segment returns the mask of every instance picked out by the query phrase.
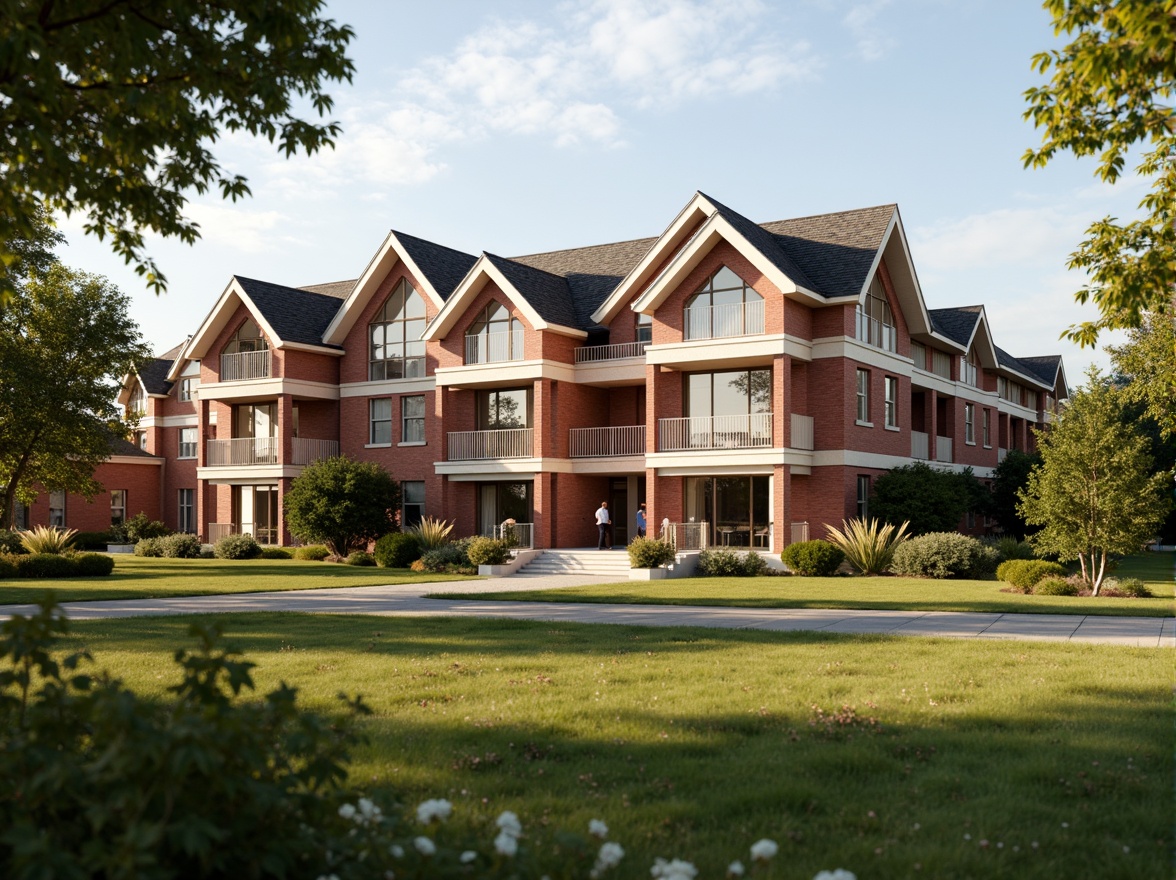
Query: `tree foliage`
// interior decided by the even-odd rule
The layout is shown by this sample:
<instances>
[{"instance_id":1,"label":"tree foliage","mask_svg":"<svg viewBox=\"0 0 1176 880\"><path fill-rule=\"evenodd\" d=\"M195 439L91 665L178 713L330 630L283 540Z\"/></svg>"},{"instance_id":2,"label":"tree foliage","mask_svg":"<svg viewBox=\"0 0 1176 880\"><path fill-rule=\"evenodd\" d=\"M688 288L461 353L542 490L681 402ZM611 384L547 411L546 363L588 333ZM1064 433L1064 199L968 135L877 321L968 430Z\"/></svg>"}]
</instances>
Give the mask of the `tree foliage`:
<instances>
[{"instance_id":1,"label":"tree foliage","mask_svg":"<svg viewBox=\"0 0 1176 880\"><path fill-rule=\"evenodd\" d=\"M292 483L283 500L287 526L301 540L325 543L335 556L346 557L352 549L360 548L395 529L394 517L400 505L400 485L376 463L356 461L341 455L312 463Z\"/></svg>"},{"instance_id":2,"label":"tree foliage","mask_svg":"<svg viewBox=\"0 0 1176 880\"><path fill-rule=\"evenodd\" d=\"M1056 554L1063 561L1077 559L1096 596L1106 573L1109 556L1135 553L1163 521L1169 506L1164 490L1172 475L1153 473L1146 439L1124 421L1119 397L1094 366L1087 373L1087 387L1074 393L1051 429L1037 432L1042 464L1032 472L1021 498L1020 511L1027 523L1042 527L1030 540L1039 552Z\"/></svg>"},{"instance_id":3,"label":"tree foliage","mask_svg":"<svg viewBox=\"0 0 1176 880\"><path fill-rule=\"evenodd\" d=\"M1041 455L1010 449L994 471L987 513L995 519L1004 533L1022 541L1031 530L1018 510L1020 493L1028 483L1029 475L1033 468L1041 463Z\"/></svg>"},{"instance_id":4,"label":"tree foliage","mask_svg":"<svg viewBox=\"0 0 1176 880\"><path fill-rule=\"evenodd\" d=\"M9 526L15 500L32 501L38 484L48 490L65 490L90 496L102 489L93 478L94 468L110 455L110 440L122 430L114 401L126 374L151 356L129 314L131 300L106 280L53 263L42 273L34 265L20 295L0 309L0 429L0 528Z\"/></svg>"},{"instance_id":5,"label":"tree foliage","mask_svg":"<svg viewBox=\"0 0 1176 880\"><path fill-rule=\"evenodd\" d=\"M110 240L113 248L156 290L164 290L165 280L145 251L144 230L192 243L199 235L198 225L183 214L189 193L203 194L212 189L232 201L250 194L246 179L220 166L210 148L226 131L265 137L287 156L332 145L340 127L334 122L314 123L297 115L305 108L323 118L333 106L323 84L351 79L354 67L344 52L354 31L321 16L322 0L171 0L167 2L86 0L58 4L29 0L6 0L0 14L0 158L5 180L0 192L0 257L9 240L30 238L29 218L42 204L55 211L85 213L85 231ZM12 292L11 280L0 275L0 302Z\"/></svg>"},{"instance_id":6,"label":"tree foliage","mask_svg":"<svg viewBox=\"0 0 1176 880\"><path fill-rule=\"evenodd\" d=\"M1100 318L1071 327L1065 335L1081 344L1093 346L1100 330L1138 327L1143 313L1176 314L1176 170L1176 0L1045 0L1056 34L1074 37L1063 49L1038 53L1033 59L1034 70L1051 77L1048 83L1025 92L1029 107L1024 116L1044 131L1042 146L1025 154L1025 166L1043 167L1060 151L1098 158L1096 175L1111 184L1123 174L1129 151L1144 150L1136 173L1151 179L1151 189L1139 204L1144 216L1125 224L1109 216L1089 226L1086 239L1070 257L1069 267L1086 271L1091 281L1075 295L1081 304L1091 300L1099 307Z\"/></svg>"},{"instance_id":7,"label":"tree foliage","mask_svg":"<svg viewBox=\"0 0 1176 880\"><path fill-rule=\"evenodd\" d=\"M908 533L912 536L937 532L956 531L965 512L983 510L986 499L984 491L968 467L961 472L937 469L921 461L893 469L875 479L869 506L870 514L883 522L898 525L908 523Z\"/></svg>"},{"instance_id":8,"label":"tree foliage","mask_svg":"<svg viewBox=\"0 0 1176 880\"><path fill-rule=\"evenodd\" d=\"M1118 346L1111 346L1107 349L1111 355L1115 381L1128 401L1142 406L1147 417L1155 422L1164 438L1176 441L1176 315L1168 316L1149 313L1144 315L1140 326L1129 331L1126 342Z\"/></svg>"}]
</instances>

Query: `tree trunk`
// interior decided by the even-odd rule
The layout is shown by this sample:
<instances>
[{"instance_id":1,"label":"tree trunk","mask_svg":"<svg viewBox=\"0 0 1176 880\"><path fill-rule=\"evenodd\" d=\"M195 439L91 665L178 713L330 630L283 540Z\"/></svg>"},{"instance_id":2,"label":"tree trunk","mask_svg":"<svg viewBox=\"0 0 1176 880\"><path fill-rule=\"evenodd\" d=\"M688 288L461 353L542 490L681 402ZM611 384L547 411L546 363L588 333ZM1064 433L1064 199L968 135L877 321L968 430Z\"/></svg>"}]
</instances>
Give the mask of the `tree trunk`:
<instances>
[{"instance_id":1,"label":"tree trunk","mask_svg":"<svg viewBox=\"0 0 1176 880\"><path fill-rule=\"evenodd\" d=\"M1104 578L1107 554L1105 552L1092 554L1091 565L1093 575L1096 556L1099 562L1097 575L1092 578L1092 596L1098 596L1100 591L1101 585Z\"/></svg>"}]
</instances>

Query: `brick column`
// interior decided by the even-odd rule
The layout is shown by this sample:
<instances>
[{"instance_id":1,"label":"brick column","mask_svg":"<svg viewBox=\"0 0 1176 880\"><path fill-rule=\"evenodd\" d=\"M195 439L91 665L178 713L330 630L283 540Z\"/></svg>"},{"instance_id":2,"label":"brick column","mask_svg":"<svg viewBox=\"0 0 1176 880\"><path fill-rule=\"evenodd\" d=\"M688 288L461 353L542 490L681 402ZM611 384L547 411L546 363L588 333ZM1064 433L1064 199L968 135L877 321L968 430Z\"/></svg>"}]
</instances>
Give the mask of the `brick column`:
<instances>
[{"instance_id":1,"label":"brick column","mask_svg":"<svg viewBox=\"0 0 1176 880\"><path fill-rule=\"evenodd\" d=\"M773 526L770 547L771 552L778 554L790 542L792 515L790 466L779 464L773 466L772 497L770 501L773 513Z\"/></svg>"},{"instance_id":2,"label":"brick column","mask_svg":"<svg viewBox=\"0 0 1176 880\"><path fill-rule=\"evenodd\" d=\"M928 439L928 459L933 463L936 459L938 404L938 394L933 388L927 392L927 409L926 416Z\"/></svg>"}]
</instances>

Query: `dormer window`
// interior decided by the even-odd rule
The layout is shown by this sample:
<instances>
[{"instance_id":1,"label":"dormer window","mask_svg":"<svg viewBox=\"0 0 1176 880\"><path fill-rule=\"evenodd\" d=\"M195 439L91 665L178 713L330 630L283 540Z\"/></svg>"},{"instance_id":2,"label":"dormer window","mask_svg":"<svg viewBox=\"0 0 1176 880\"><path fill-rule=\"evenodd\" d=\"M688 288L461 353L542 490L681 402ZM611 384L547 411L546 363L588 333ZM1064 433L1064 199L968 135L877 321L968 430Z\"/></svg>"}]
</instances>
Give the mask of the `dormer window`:
<instances>
[{"instance_id":1,"label":"dormer window","mask_svg":"<svg viewBox=\"0 0 1176 880\"><path fill-rule=\"evenodd\" d=\"M229 354L248 353L266 351L269 347L268 342L262 334L256 322L249 318L239 328L226 346L224 353Z\"/></svg>"},{"instance_id":2,"label":"dormer window","mask_svg":"<svg viewBox=\"0 0 1176 880\"><path fill-rule=\"evenodd\" d=\"M501 303L490 304L481 312L467 331L465 338L465 363L472 364L522 360L524 356L524 338L522 322L511 314Z\"/></svg>"},{"instance_id":3,"label":"dormer window","mask_svg":"<svg viewBox=\"0 0 1176 880\"><path fill-rule=\"evenodd\" d=\"M268 377L270 373L270 364L269 343L254 320L248 318L237 330L225 347L221 356L221 381L237 381Z\"/></svg>"},{"instance_id":4,"label":"dormer window","mask_svg":"<svg viewBox=\"0 0 1176 880\"><path fill-rule=\"evenodd\" d=\"M649 344L652 340L652 316L642 313L637 313L636 320L635 341L640 344Z\"/></svg>"},{"instance_id":5,"label":"dormer window","mask_svg":"<svg viewBox=\"0 0 1176 880\"><path fill-rule=\"evenodd\" d=\"M146 395L141 385L136 381L131 391L126 408L128 417L138 417L146 414Z\"/></svg>"},{"instance_id":6,"label":"dormer window","mask_svg":"<svg viewBox=\"0 0 1176 880\"><path fill-rule=\"evenodd\" d=\"M425 300L405 279L401 280L369 324L369 380L421 378L425 373L425 342L421 339L426 323Z\"/></svg>"},{"instance_id":7,"label":"dormer window","mask_svg":"<svg viewBox=\"0 0 1176 880\"><path fill-rule=\"evenodd\" d=\"M897 352L897 333L894 317L880 280L876 276L867 292L864 304L859 304L856 308L856 339L866 344L893 352Z\"/></svg>"},{"instance_id":8,"label":"dormer window","mask_svg":"<svg viewBox=\"0 0 1176 880\"><path fill-rule=\"evenodd\" d=\"M961 357L960 366L960 381L965 384L973 387L977 387L979 370L979 363L974 349L965 357Z\"/></svg>"},{"instance_id":9,"label":"dormer window","mask_svg":"<svg viewBox=\"0 0 1176 880\"><path fill-rule=\"evenodd\" d=\"M701 289L687 300L684 318L684 339L704 339L764 334L764 299L729 268L723 266L707 280Z\"/></svg>"}]
</instances>

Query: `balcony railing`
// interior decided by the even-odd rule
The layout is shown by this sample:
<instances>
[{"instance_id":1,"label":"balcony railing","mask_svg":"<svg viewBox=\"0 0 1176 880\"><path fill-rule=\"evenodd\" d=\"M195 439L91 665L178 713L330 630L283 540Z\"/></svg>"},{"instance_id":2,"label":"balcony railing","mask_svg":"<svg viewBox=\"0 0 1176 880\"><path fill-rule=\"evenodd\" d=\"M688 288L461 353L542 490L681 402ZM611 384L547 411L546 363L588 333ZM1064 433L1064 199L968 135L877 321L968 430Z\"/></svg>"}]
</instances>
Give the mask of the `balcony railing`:
<instances>
[{"instance_id":1,"label":"balcony railing","mask_svg":"<svg viewBox=\"0 0 1176 880\"><path fill-rule=\"evenodd\" d=\"M936 450L935 461L940 462L951 463L953 460L952 454L953 448L951 438L940 436L936 436Z\"/></svg>"},{"instance_id":2,"label":"balcony railing","mask_svg":"<svg viewBox=\"0 0 1176 880\"><path fill-rule=\"evenodd\" d=\"M644 455L646 448L646 430L644 425L570 429L569 442L569 455L573 458Z\"/></svg>"},{"instance_id":3,"label":"balcony railing","mask_svg":"<svg viewBox=\"0 0 1176 880\"><path fill-rule=\"evenodd\" d=\"M304 438L292 438L292 465L307 465L313 462L339 456L339 442L334 440L324 440Z\"/></svg>"},{"instance_id":4,"label":"balcony railing","mask_svg":"<svg viewBox=\"0 0 1176 880\"><path fill-rule=\"evenodd\" d=\"M239 381L270 377L271 353L268 349L263 351L243 352L221 355L221 364L220 381L224 382L233 381Z\"/></svg>"},{"instance_id":5,"label":"balcony railing","mask_svg":"<svg viewBox=\"0 0 1176 880\"><path fill-rule=\"evenodd\" d=\"M659 419L659 451L677 451L699 449L722 449L772 447L772 413L759 414Z\"/></svg>"},{"instance_id":6,"label":"balcony railing","mask_svg":"<svg viewBox=\"0 0 1176 880\"><path fill-rule=\"evenodd\" d=\"M207 440L206 466L241 466L278 464L281 445L280 439L276 437L261 437L259 438L240 438L213 440Z\"/></svg>"},{"instance_id":7,"label":"balcony railing","mask_svg":"<svg viewBox=\"0 0 1176 880\"><path fill-rule=\"evenodd\" d=\"M505 522L494 527L492 537L498 540L505 540L511 548L525 549L533 549L533 523L509 523Z\"/></svg>"},{"instance_id":8,"label":"balcony railing","mask_svg":"<svg viewBox=\"0 0 1176 880\"><path fill-rule=\"evenodd\" d=\"M897 352L897 332L894 326L883 322L864 313L859 308L856 313L856 339L869 345L893 352Z\"/></svg>"},{"instance_id":9,"label":"balcony railing","mask_svg":"<svg viewBox=\"0 0 1176 880\"><path fill-rule=\"evenodd\" d=\"M206 539L208 543L214 544L225 536L237 533L237 526L232 523L209 523Z\"/></svg>"},{"instance_id":10,"label":"balcony railing","mask_svg":"<svg viewBox=\"0 0 1176 880\"><path fill-rule=\"evenodd\" d=\"M924 461L929 460L929 438L927 433L921 432L911 431L911 443L912 445L911 458Z\"/></svg>"},{"instance_id":11,"label":"balcony railing","mask_svg":"<svg viewBox=\"0 0 1176 880\"><path fill-rule=\"evenodd\" d=\"M703 550L707 548L709 543L709 523L705 522L672 523L667 520L662 522L660 533L661 540L667 541L678 551L688 551Z\"/></svg>"},{"instance_id":12,"label":"balcony railing","mask_svg":"<svg viewBox=\"0 0 1176 880\"><path fill-rule=\"evenodd\" d=\"M791 524L791 538L790 543L800 543L810 540L810 525L808 521L796 522Z\"/></svg>"},{"instance_id":13,"label":"balcony railing","mask_svg":"<svg viewBox=\"0 0 1176 880\"><path fill-rule=\"evenodd\" d=\"M529 457L533 455L533 428L514 428L460 432L449 432L448 437L448 461L462 461Z\"/></svg>"},{"instance_id":14,"label":"balcony railing","mask_svg":"<svg viewBox=\"0 0 1176 880\"><path fill-rule=\"evenodd\" d=\"M465 336L465 364L473 364L503 362L523 359L523 332L520 330Z\"/></svg>"},{"instance_id":15,"label":"balcony railing","mask_svg":"<svg viewBox=\"0 0 1176 880\"><path fill-rule=\"evenodd\" d=\"M646 349L651 344L647 341L639 341L604 345L586 346L580 346L575 351L575 364L592 363L628 358L643 357Z\"/></svg>"},{"instance_id":16,"label":"balcony railing","mask_svg":"<svg viewBox=\"0 0 1176 880\"><path fill-rule=\"evenodd\" d=\"M813 417L793 413L791 417L791 447L795 449L814 450L814 422Z\"/></svg>"},{"instance_id":17,"label":"balcony railing","mask_svg":"<svg viewBox=\"0 0 1176 880\"><path fill-rule=\"evenodd\" d=\"M717 338L750 335L759 335L765 333L764 300L743 303L725 304L714 306L696 306L685 309L684 336L686 340Z\"/></svg>"}]
</instances>

